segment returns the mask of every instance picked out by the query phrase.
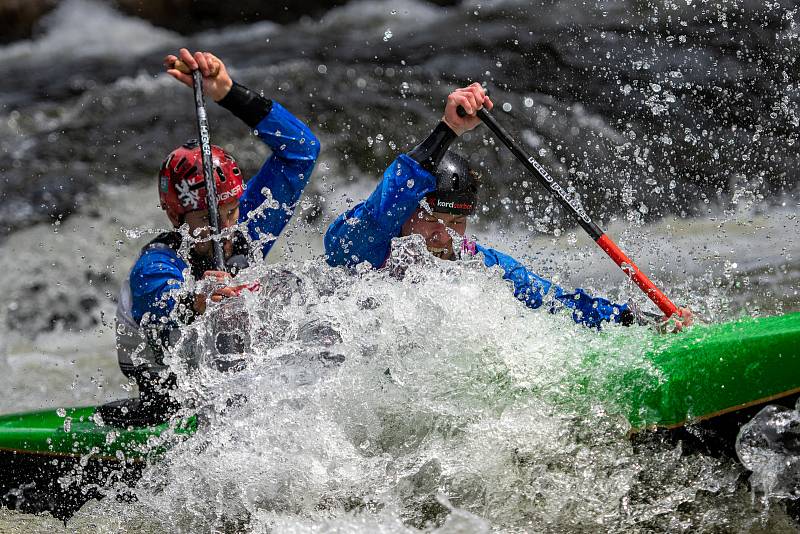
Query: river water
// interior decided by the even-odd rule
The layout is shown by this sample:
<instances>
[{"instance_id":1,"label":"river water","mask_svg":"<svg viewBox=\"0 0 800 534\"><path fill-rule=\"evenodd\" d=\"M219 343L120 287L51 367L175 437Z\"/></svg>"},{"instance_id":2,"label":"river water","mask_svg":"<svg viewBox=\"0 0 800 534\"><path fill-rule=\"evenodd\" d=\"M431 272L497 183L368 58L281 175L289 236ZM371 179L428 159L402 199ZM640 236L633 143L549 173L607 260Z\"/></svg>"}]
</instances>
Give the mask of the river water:
<instances>
[{"instance_id":1,"label":"river water","mask_svg":"<svg viewBox=\"0 0 800 534\"><path fill-rule=\"evenodd\" d=\"M131 395L132 388L116 368L112 315L118 287L147 237L168 224L159 209L153 177L166 149L193 135L190 92L158 73L161 56L183 44L215 50L230 66L235 78L280 101L312 126L323 142L322 156L297 215L265 264L249 272L266 286L260 295L234 302L194 326L200 337L229 320L247 331L251 365L238 375L221 375L200 364L184 386L181 394L202 398L212 412L225 412L205 434L183 444L146 472L133 505L109 499L87 504L65 527L76 532L337 532L632 531L797 532L798 526L784 513L782 495L753 494L741 464L692 454L671 445L636 454L625 436L629 427L614 407L581 397L564 385L589 351L609 354L597 372L640 363L652 334L646 329L607 328L602 334L575 327L566 316L529 311L517 302L496 274L472 264L404 263L416 244L401 243L394 265L407 270L401 279L384 271L355 277L323 265L321 235L336 213L367 195L384 166L436 124L445 94L458 82L487 81L499 110L496 114L553 173L585 194L581 200L629 255L679 302L689 304L706 322L800 310L800 233L797 158L798 99L796 11L790 3L720 2L468 2L450 9L417 2L353 2L322 17L285 27L263 23L182 37L86 0L71 0L50 15L39 37L0 48L0 65L9 73L0 86L0 164L4 180L0 213L0 288L6 296L0 316L0 412L95 403ZM469 228L482 242L511 253L550 278L622 300L645 301L486 133L479 129L461 142L489 177L479 213ZM237 154L243 168L255 170L266 153L242 125L211 106L212 139ZM65 528L55 520L1 510L0 532L36 532Z\"/></svg>"}]
</instances>

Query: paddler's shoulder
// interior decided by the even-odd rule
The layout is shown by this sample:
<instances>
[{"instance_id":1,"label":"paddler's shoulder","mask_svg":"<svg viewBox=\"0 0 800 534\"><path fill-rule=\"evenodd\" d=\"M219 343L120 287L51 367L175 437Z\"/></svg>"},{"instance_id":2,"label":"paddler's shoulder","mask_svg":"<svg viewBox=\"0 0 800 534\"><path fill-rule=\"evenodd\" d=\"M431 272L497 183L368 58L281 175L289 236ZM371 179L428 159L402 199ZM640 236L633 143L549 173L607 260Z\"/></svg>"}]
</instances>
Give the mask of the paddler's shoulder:
<instances>
[{"instance_id":1,"label":"paddler's shoulder","mask_svg":"<svg viewBox=\"0 0 800 534\"><path fill-rule=\"evenodd\" d=\"M422 166L419 162L407 154L403 153L398 156L389 166L384 173L383 180L384 184L388 184L399 193L403 193L407 192L413 195L425 194L436 189L436 177Z\"/></svg>"},{"instance_id":2,"label":"paddler's shoulder","mask_svg":"<svg viewBox=\"0 0 800 534\"><path fill-rule=\"evenodd\" d=\"M155 243L145 247L131 270L131 277L141 277L150 275L156 273L160 274L169 273L182 277L182 273L188 266L185 260L181 258L177 251L171 247L161 243Z\"/></svg>"}]
</instances>

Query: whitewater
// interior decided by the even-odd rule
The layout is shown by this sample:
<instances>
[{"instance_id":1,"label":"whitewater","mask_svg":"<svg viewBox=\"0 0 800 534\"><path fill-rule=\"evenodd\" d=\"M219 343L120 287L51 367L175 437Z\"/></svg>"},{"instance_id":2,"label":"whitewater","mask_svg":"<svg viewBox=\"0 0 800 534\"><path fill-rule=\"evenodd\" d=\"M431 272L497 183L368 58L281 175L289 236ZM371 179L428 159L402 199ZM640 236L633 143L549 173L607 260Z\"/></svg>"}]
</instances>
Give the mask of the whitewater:
<instances>
[{"instance_id":1,"label":"whitewater","mask_svg":"<svg viewBox=\"0 0 800 534\"><path fill-rule=\"evenodd\" d=\"M186 43L224 51L235 75L277 97L319 131L324 151L295 217L266 262L244 273L263 289L226 302L190 326L171 363L182 380L178 394L205 414L201 431L147 468L131 503L115 499L130 488L110 487L107 498L89 503L67 522L0 509L1 532L530 532L665 531L796 532L799 528L783 507L787 488L752 489L747 469L735 460L683 453L680 443L657 443L638 449L628 438L629 425L612 400L599 401L574 386L588 354L603 354L591 373L602 377L622 368L647 367L645 356L654 334L647 327L609 327L600 332L576 326L568 315L525 308L498 274L471 260L445 264L429 256L413 238L398 242L386 270L350 272L325 265L321 237L333 217L368 194L384 166L436 120L421 85L440 93L453 84L437 58L421 59L431 34L412 30L473 17L488 24L500 17L531 23L520 2L470 3L444 10L421 2L356 2L287 28L269 23L202 33L187 39L86 0L72 0L51 15L40 37L0 48L0 66L30 77L1 93L0 136L7 187L0 216L9 229L0 238L0 391L0 413L96 404L135 395L135 387L117 370L113 319L116 294L140 248L169 223L159 208L153 176L165 148L192 134L190 96L157 72L161 52ZM540 119L541 132L521 126L521 138L548 168L571 175L575 189L606 200L590 205L607 231L676 303L690 306L704 323L800 311L800 227L796 179L779 168L748 168L754 158L724 162L727 141L678 128L681 139L698 136L697 148L730 175L723 191L694 177L698 170L658 174L681 158L665 153L664 131L643 133L581 106L530 89L522 81L502 87L513 126ZM531 180L481 132L467 141L484 149L486 169L497 183L468 230L481 242L509 253L564 287L578 286L616 300L647 303L606 256L525 180ZM212 113L212 140L234 148L243 168L255 170L266 151L226 115ZM769 111L750 155L763 152L766 138L796 147L796 135L780 129L796 118L797 84L784 83L786 103ZM233 329L246 340L245 367L235 374L218 371L215 335ZM38 94L39 67L58 49L75 46L79 50L54 72L76 71ZM652 121L669 130L671 98L649 86L639 101ZM381 47L381 63L350 59L348 46L368 41ZM500 25L481 36L499 49L527 32ZM463 58L453 51L465 45L454 38L442 55L477 64L482 53L469 46ZM573 162L556 143L568 137L592 153ZM500 73L504 59L495 57L472 71ZM38 174L33 188L16 161L26 161ZM314 41L306 55L291 53L302 46L291 35ZM409 115L385 112L389 96ZM404 40L417 48L407 55L391 48ZM97 37L85 43L78 37L81 26ZM124 56L122 75L108 56ZM592 14L572 15L574 22L592 21ZM779 39L794 42L798 37L787 29ZM725 21L717 17L710 26L722 31ZM60 214L41 206L69 206ZM654 49L652 64L667 55ZM634 24L612 9L608 15Z\"/></svg>"}]
</instances>

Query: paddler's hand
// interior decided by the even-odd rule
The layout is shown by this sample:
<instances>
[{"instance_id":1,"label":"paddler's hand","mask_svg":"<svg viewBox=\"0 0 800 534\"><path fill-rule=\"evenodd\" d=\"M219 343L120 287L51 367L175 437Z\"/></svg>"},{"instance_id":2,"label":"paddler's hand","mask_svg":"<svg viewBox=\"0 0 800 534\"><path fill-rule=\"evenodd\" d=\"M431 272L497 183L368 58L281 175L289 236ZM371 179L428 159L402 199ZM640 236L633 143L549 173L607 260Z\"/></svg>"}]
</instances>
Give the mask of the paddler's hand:
<instances>
[{"instance_id":1,"label":"paddler's hand","mask_svg":"<svg viewBox=\"0 0 800 534\"><path fill-rule=\"evenodd\" d=\"M178 56L169 54L164 59L164 64L169 75L191 88L193 87L191 71L199 69L203 76L203 87L204 93L217 102L223 99L231 89L233 82L227 71L223 62L211 53L198 51L192 54L185 48L181 48Z\"/></svg>"},{"instance_id":2,"label":"paddler's hand","mask_svg":"<svg viewBox=\"0 0 800 534\"><path fill-rule=\"evenodd\" d=\"M206 271L203 275L202 280L218 284L209 295L203 292L195 294L194 306L194 311L199 314L205 313L207 305L207 300L210 296L211 302L219 302L224 298L233 297L239 294L239 289L225 284L232 278L229 273L220 271Z\"/></svg>"},{"instance_id":3,"label":"paddler's hand","mask_svg":"<svg viewBox=\"0 0 800 534\"><path fill-rule=\"evenodd\" d=\"M681 331L685 327L690 327L693 323L693 313L688 307L678 309L679 318L669 318L665 317L660 324L660 328L662 332L669 332L676 333Z\"/></svg>"},{"instance_id":4,"label":"paddler's hand","mask_svg":"<svg viewBox=\"0 0 800 534\"><path fill-rule=\"evenodd\" d=\"M484 88L478 83L474 83L467 87L457 89L448 96L444 116L442 120L459 136L466 132L471 130L478 126L481 121L475 114L479 109L484 107L488 110L493 109L493 103L486 94ZM458 116L457 109L461 105L468 114L463 118Z\"/></svg>"}]
</instances>

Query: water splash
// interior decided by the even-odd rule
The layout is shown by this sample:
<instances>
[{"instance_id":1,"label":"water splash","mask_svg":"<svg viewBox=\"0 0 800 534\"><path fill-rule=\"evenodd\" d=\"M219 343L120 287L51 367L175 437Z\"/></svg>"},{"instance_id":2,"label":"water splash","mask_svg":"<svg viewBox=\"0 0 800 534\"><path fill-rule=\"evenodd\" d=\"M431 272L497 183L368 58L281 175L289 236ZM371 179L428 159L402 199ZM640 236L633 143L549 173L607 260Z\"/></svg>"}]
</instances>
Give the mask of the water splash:
<instances>
[{"instance_id":1,"label":"water splash","mask_svg":"<svg viewBox=\"0 0 800 534\"><path fill-rule=\"evenodd\" d=\"M494 272L484 269L478 261L442 262L426 253L423 242L412 237L398 241L386 269L355 274L311 261L278 267L257 267L263 290L212 308L189 328L169 362L180 377L180 397L203 413L205 423L197 436L174 447L163 461L150 467L136 488L137 503L120 504L111 498L85 508L74 521L92 520L119 529L190 531L217 529L265 531L313 528L325 532L344 528L398 531L437 527L443 532L466 530L538 528L556 532L591 525L614 532L634 528L664 528L666 516L680 516L687 527L706 525L703 514L724 516L728 508L748 499L737 485L739 470L727 462L705 458L686 458L672 446L637 455L626 438L627 423L610 402L590 398L575 382L575 375L586 372L586 354L608 353L608 358L593 359L594 376L637 364L651 331L610 327L604 334L574 325L569 316L525 309ZM232 324L244 337L237 351L220 350L218 334ZM242 361L235 372L220 370L219 359ZM609 351L622 342L631 356Z\"/></svg>"},{"instance_id":2,"label":"water splash","mask_svg":"<svg viewBox=\"0 0 800 534\"><path fill-rule=\"evenodd\" d=\"M736 452L743 465L752 472L750 482L755 494L759 495L764 505L768 507L771 500L796 499L800 496L800 416L798 403L794 410L781 406L771 405L764 408L740 430L736 443Z\"/></svg>"}]
</instances>

